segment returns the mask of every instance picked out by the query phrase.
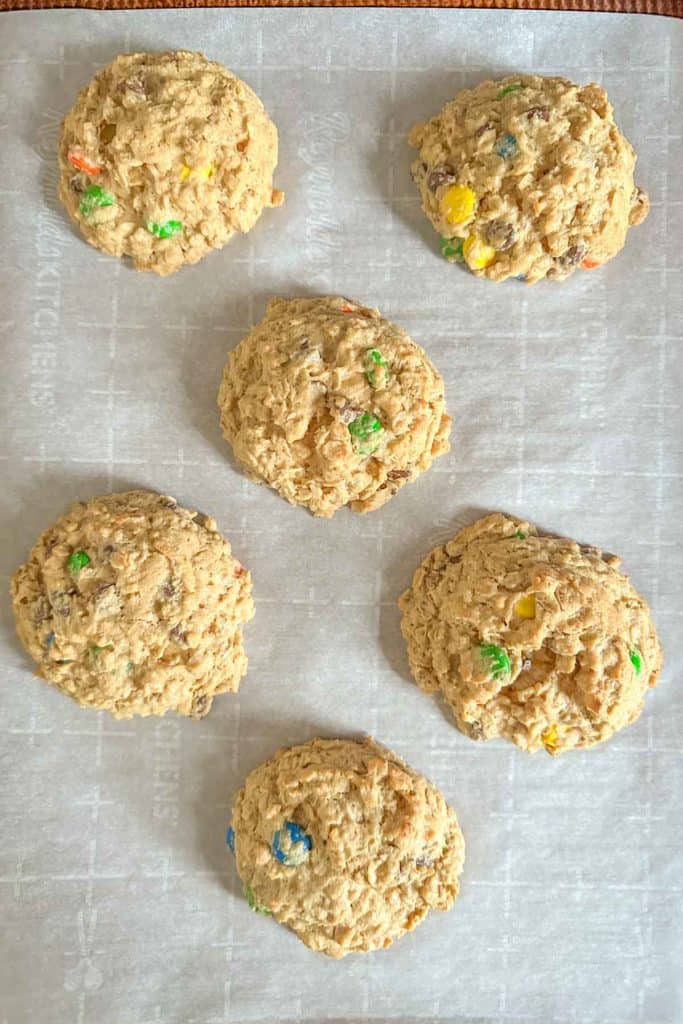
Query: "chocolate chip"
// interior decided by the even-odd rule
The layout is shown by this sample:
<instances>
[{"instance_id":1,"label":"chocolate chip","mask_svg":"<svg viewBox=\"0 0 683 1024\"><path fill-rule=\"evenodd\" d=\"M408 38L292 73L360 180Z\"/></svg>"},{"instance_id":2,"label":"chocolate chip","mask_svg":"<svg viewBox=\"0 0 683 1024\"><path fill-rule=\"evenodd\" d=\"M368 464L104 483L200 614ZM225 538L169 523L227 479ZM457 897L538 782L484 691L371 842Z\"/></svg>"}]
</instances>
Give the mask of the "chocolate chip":
<instances>
[{"instance_id":1,"label":"chocolate chip","mask_svg":"<svg viewBox=\"0 0 683 1024\"><path fill-rule=\"evenodd\" d=\"M52 616L52 610L48 601L45 597L41 597L35 604L33 610L33 621L37 627Z\"/></svg>"},{"instance_id":2,"label":"chocolate chip","mask_svg":"<svg viewBox=\"0 0 683 1024\"><path fill-rule=\"evenodd\" d=\"M479 740L483 738L483 728L480 722L476 721L467 723L467 728L468 734L471 738L475 740Z\"/></svg>"},{"instance_id":3,"label":"chocolate chip","mask_svg":"<svg viewBox=\"0 0 683 1024\"><path fill-rule=\"evenodd\" d=\"M77 174L72 176L70 180L70 186L73 191L78 194L82 193L84 190L84 184L81 175Z\"/></svg>"},{"instance_id":4,"label":"chocolate chip","mask_svg":"<svg viewBox=\"0 0 683 1024\"><path fill-rule=\"evenodd\" d=\"M346 400L341 400L340 404L333 403L332 406L333 410L336 411L342 423L347 425L352 422L362 414L362 410Z\"/></svg>"},{"instance_id":5,"label":"chocolate chip","mask_svg":"<svg viewBox=\"0 0 683 1024\"><path fill-rule=\"evenodd\" d=\"M588 246L584 243L578 243L569 247L562 256L557 258L557 262L563 267L567 267L574 266L581 262L585 257L588 251Z\"/></svg>"},{"instance_id":6,"label":"chocolate chip","mask_svg":"<svg viewBox=\"0 0 683 1024\"><path fill-rule=\"evenodd\" d=\"M434 168L430 173L427 180L427 186L431 191L435 191L444 185L456 181L456 175L453 169L448 164Z\"/></svg>"},{"instance_id":7,"label":"chocolate chip","mask_svg":"<svg viewBox=\"0 0 683 1024\"><path fill-rule=\"evenodd\" d=\"M486 132L495 128L495 124L492 122L487 122L478 128L474 133L474 138L477 139L481 138Z\"/></svg>"},{"instance_id":8,"label":"chocolate chip","mask_svg":"<svg viewBox=\"0 0 683 1024\"><path fill-rule=\"evenodd\" d=\"M411 474L411 470L392 470L387 473L387 479L392 480L404 479L409 478Z\"/></svg>"},{"instance_id":9,"label":"chocolate chip","mask_svg":"<svg viewBox=\"0 0 683 1024\"><path fill-rule=\"evenodd\" d=\"M53 613L63 617L68 617L71 611L70 602L70 597L76 593L76 590L64 591L55 591L49 595L49 599Z\"/></svg>"},{"instance_id":10,"label":"chocolate chip","mask_svg":"<svg viewBox=\"0 0 683 1024\"><path fill-rule=\"evenodd\" d=\"M538 119L547 122L549 121L550 111L549 107L545 106L535 106L526 111L526 115L529 120Z\"/></svg>"},{"instance_id":11,"label":"chocolate chip","mask_svg":"<svg viewBox=\"0 0 683 1024\"><path fill-rule=\"evenodd\" d=\"M176 584L171 580L164 584L162 588L162 594L167 600L171 600L177 597L177 593Z\"/></svg>"},{"instance_id":12,"label":"chocolate chip","mask_svg":"<svg viewBox=\"0 0 683 1024\"><path fill-rule=\"evenodd\" d=\"M181 625L177 625L170 631L170 635L176 642L181 643L186 643L187 639L187 634Z\"/></svg>"},{"instance_id":13,"label":"chocolate chip","mask_svg":"<svg viewBox=\"0 0 683 1024\"><path fill-rule=\"evenodd\" d=\"M133 93L137 98L145 100L147 97L145 80L142 71L137 71L119 84L119 88L121 92L128 92Z\"/></svg>"},{"instance_id":14,"label":"chocolate chip","mask_svg":"<svg viewBox=\"0 0 683 1024\"><path fill-rule=\"evenodd\" d=\"M108 145L113 139L116 133L116 125L113 123L104 122L100 127L99 134L99 140L102 145Z\"/></svg>"},{"instance_id":15,"label":"chocolate chip","mask_svg":"<svg viewBox=\"0 0 683 1024\"><path fill-rule=\"evenodd\" d=\"M484 229L488 243L496 250L503 252L511 248L516 240L516 231L510 223L501 219L497 219L488 223Z\"/></svg>"}]
</instances>

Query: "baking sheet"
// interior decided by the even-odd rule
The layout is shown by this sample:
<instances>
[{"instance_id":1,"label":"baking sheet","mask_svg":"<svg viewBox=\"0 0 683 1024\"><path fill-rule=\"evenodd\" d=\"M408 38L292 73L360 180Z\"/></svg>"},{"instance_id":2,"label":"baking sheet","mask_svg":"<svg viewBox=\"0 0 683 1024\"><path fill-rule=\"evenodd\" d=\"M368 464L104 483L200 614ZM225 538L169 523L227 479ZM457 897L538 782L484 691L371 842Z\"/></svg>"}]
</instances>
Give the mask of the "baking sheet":
<instances>
[{"instance_id":1,"label":"baking sheet","mask_svg":"<svg viewBox=\"0 0 683 1024\"><path fill-rule=\"evenodd\" d=\"M37 536L72 500L131 486L155 487L214 515L254 577L257 616L245 631L251 669L238 696L220 697L201 723L172 717L122 722L82 709L35 679L15 639L7 597L3 599L2 772L0 1019L5 1024L215 1024L239 1021L379 1020L580 1024L672 1024L681 1020L681 745L681 446L682 26L664 19L611 15L253 10L100 14L67 11L3 17L0 54L2 414L2 588ZM465 523L494 508L621 553L636 585L650 600L667 655L663 679L639 722L602 748L557 759L527 756L503 743L473 744L451 727L437 705L409 681L395 601L422 555ZM320 735L355 735L370 731L439 784L459 814L469 848L460 900L449 914L436 914L386 952L332 963L310 952L292 934L247 909L224 840L229 801L249 771L281 745ZM650 191L653 212L620 256L599 272L578 274L564 286L489 285L443 262L410 183L406 131L465 85L519 68L604 82L639 156L638 179ZM375 304L425 346L445 377L454 426L452 452L381 510L362 519L344 511L329 522L316 520L235 472L219 433L215 396L226 353L263 312L269 295L334 291ZM137 274L79 241L56 202L55 142L60 119L92 72L122 50L195 47L230 66L256 89L281 130L281 160L276 182L288 199L247 237L169 279Z\"/></svg>"},{"instance_id":2,"label":"baking sheet","mask_svg":"<svg viewBox=\"0 0 683 1024\"><path fill-rule=\"evenodd\" d=\"M312 6L327 7L415 7L500 9L547 10L597 12L615 11L622 13L642 13L683 17L683 0L257 0L257 6L300 7ZM254 0L0 0L0 10L28 10L71 7L106 10L153 8L216 7L245 7L254 6Z\"/></svg>"}]
</instances>

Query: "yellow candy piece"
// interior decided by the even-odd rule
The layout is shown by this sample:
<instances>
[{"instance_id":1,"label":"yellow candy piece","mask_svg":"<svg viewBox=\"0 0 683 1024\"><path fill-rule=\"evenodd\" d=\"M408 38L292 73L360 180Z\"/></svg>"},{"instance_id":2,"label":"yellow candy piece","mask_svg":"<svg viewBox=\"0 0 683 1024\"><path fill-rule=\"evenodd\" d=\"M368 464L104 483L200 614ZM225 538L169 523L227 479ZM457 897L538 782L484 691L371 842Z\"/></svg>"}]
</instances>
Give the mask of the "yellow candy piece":
<instances>
[{"instance_id":1,"label":"yellow candy piece","mask_svg":"<svg viewBox=\"0 0 683 1024\"><path fill-rule=\"evenodd\" d=\"M553 724L540 736L546 749L550 753L554 752L556 748L558 737L558 731L557 726Z\"/></svg>"},{"instance_id":2,"label":"yellow candy piece","mask_svg":"<svg viewBox=\"0 0 683 1024\"><path fill-rule=\"evenodd\" d=\"M466 262L471 270L483 269L490 265L495 259L496 255L496 250L486 244L482 239L475 235L469 235L463 245L463 254Z\"/></svg>"},{"instance_id":3,"label":"yellow candy piece","mask_svg":"<svg viewBox=\"0 0 683 1024\"><path fill-rule=\"evenodd\" d=\"M447 189L440 201L440 209L442 214L449 223L453 225L460 224L469 219L474 211L476 203L476 196L473 190L466 186L456 184Z\"/></svg>"},{"instance_id":4,"label":"yellow candy piece","mask_svg":"<svg viewBox=\"0 0 683 1024\"><path fill-rule=\"evenodd\" d=\"M198 170L191 168L187 165L183 164L181 169L180 176L181 180L184 181L188 180L193 174L198 175L206 180L208 180L213 175L214 171L213 165L208 165L205 167Z\"/></svg>"},{"instance_id":5,"label":"yellow candy piece","mask_svg":"<svg viewBox=\"0 0 683 1024\"><path fill-rule=\"evenodd\" d=\"M515 613L520 617L524 619L534 619L536 612L536 599L534 594L522 597L515 605L514 608Z\"/></svg>"}]
</instances>

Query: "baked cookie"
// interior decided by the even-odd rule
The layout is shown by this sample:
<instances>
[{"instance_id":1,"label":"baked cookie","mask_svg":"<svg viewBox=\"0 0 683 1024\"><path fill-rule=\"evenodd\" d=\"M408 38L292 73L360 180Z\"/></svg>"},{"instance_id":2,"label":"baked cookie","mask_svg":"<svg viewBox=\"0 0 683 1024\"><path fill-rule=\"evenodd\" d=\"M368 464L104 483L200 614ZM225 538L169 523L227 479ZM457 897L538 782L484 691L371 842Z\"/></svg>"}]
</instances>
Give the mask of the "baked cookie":
<instances>
[{"instance_id":1,"label":"baked cookie","mask_svg":"<svg viewBox=\"0 0 683 1024\"><path fill-rule=\"evenodd\" d=\"M487 516L457 534L453 540L432 550L415 573L411 587L398 600L411 669L419 686L427 692L440 691L453 712L457 726L474 740L504 737L530 753L544 747L551 754L598 744L639 717L648 688L656 684L662 661L661 647L646 603L618 568L620 560L595 548L552 536L539 537L533 524L499 513Z\"/></svg>"},{"instance_id":2,"label":"baked cookie","mask_svg":"<svg viewBox=\"0 0 683 1024\"><path fill-rule=\"evenodd\" d=\"M13 604L19 638L39 666L38 674L73 698L79 705L108 710L117 718L166 713L169 709L198 718L208 713L215 694L236 690L247 667L240 627L253 616L250 575L232 555L230 545L219 533L214 519L178 506L175 499L146 491L129 491L79 503L43 534L12 581Z\"/></svg>"},{"instance_id":3,"label":"baked cookie","mask_svg":"<svg viewBox=\"0 0 683 1024\"><path fill-rule=\"evenodd\" d=\"M614 123L612 107L604 89L595 84L580 87L563 78L546 78L534 75L514 75L461 92L428 123L414 125L408 141L421 152L411 168L427 216L441 236L441 253L451 262L463 262L476 274L498 282L512 276L534 283L543 278L565 279L578 267L590 269L603 264L623 248L628 227L645 219L649 205L646 193L634 185L635 152Z\"/></svg>"},{"instance_id":4,"label":"baked cookie","mask_svg":"<svg viewBox=\"0 0 683 1024\"><path fill-rule=\"evenodd\" d=\"M228 838L250 906L290 927L307 946L334 958L385 948L419 923L430 909L448 910L456 898L464 859L464 841L454 811L448 806L439 790L388 750L370 739L360 742L318 739L281 751L250 774L235 801Z\"/></svg>"},{"instance_id":5,"label":"baked cookie","mask_svg":"<svg viewBox=\"0 0 683 1024\"><path fill-rule=\"evenodd\" d=\"M432 460L447 451L451 419L445 413L444 382L424 352L403 330L380 316L379 312L341 297L272 299L265 317L229 355L219 393L222 431L251 479L264 480L292 504L307 506L316 516L329 517L348 503L355 512L366 512L379 508L405 484L430 467Z\"/></svg>"},{"instance_id":6,"label":"baked cookie","mask_svg":"<svg viewBox=\"0 0 683 1024\"><path fill-rule=\"evenodd\" d=\"M131 256L136 269L165 275L200 260L209 250L223 247L235 232L249 232L266 207L280 205L284 196L271 185L277 158L277 131L255 93L225 68L196 52L176 52L123 54L95 75L63 122L59 144L60 198L89 243L115 256Z\"/></svg>"}]
</instances>

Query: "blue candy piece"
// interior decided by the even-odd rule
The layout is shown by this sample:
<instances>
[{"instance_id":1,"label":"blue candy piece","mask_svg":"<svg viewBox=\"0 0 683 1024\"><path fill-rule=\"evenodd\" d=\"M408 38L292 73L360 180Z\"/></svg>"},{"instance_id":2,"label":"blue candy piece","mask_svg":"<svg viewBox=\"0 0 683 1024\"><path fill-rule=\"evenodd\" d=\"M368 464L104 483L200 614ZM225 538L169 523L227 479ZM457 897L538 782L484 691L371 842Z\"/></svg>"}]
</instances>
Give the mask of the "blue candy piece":
<instances>
[{"instance_id":1,"label":"blue candy piece","mask_svg":"<svg viewBox=\"0 0 683 1024\"><path fill-rule=\"evenodd\" d=\"M495 150L498 155L504 158L508 158L514 156L518 149L516 137L509 133L507 133L499 137L496 144Z\"/></svg>"},{"instance_id":2,"label":"blue candy piece","mask_svg":"<svg viewBox=\"0 0 683 1024\"><path fill-rule=\"evenodd\" d=\"M519 275L515 275L514 279L520 281L524 281L526 280L526 276L525 274L521 274Z\"/></svg>"},{"instance_id":3,"label":"blue candy piece","mask_svg":"<svg viewBox=\"0 0 683 1024\"><path fill-rule=\"evenodd\" d=\"M49 648L55 641L55 634L54 632L50 632L47 636L45 642L47 647Z\"/></svg>"},{"instance_id":4,"label":"blue candy piece","mask_svg":"<svg viewBox=\"0 0 683 1024\"><path fill-rule=\"evenodd\" d=\"M230 826L229 826L226 833L226 841L229 848L234 855L235 852L235 836L234 829Z\"/></svg>"},{"instance_id":5,"label":"blue candy piece","mask_svg":"<svg viewBox=\"0 0 683 1024\"><path fill-rule=\"evenodd\" d=\"M297 823L290 821L286 821L282 829L277 830L274 834L271 846L272 852L277 860L287 866L298 867L306 860L313 846L312 838Z\"/></svg>"}]
</instances>

